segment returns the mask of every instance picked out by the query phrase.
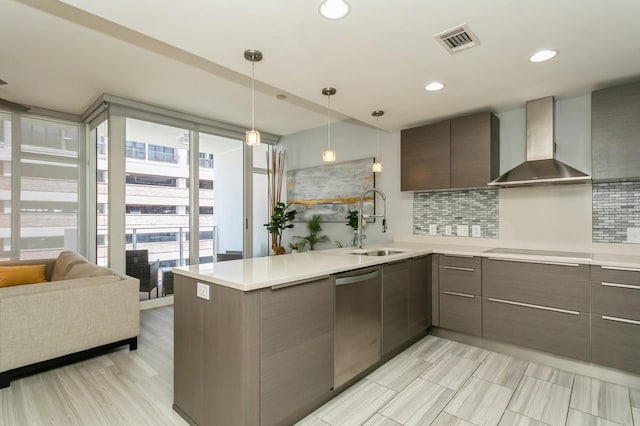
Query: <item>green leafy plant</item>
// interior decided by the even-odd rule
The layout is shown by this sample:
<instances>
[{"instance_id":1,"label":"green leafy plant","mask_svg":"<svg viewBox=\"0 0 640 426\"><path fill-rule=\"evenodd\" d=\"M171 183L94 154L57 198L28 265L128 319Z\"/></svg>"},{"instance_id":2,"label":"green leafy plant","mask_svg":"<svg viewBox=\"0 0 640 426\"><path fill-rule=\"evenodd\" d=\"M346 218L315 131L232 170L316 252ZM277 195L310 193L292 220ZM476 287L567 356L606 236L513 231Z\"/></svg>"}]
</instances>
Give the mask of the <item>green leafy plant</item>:
<instances>
[{"instance_id":1,"label":"green leafy plant","mask_svg":"<svg viewBox=\"0 0 640 426\"><path fill-rule=\"evenodd\" d=\"M287 211L289 206L279 201L274 208L273 213L271 217L271 221L265 224L264 225L272 236L276 237L272 241L272 248L277 254L284 253L284 249L281 244L283 232L286 229L295 228L293 223L297 212L296 210Z\"/></svg>"},{"instance_id":2,"label":"green leafy plant","mask_svg":"<svg viewBox=\"0 0 640 426\"><path fill-rule=\"evenodd\" d=\"M344 217L347 221L346 225L353 229L353 236L350 245L355 246L356 245L358 226L359 213L356 209L355 211L348 210L347 215ZM363 227L364 225L364 219L363 221Z\"/></svg>"},{"instance_id":3,"label":"green leafy plant","mask_svg":"<svg viewBox=\"0 0 640 426\"><path fill-rule=\"evenodd\" d=\"M309 231L309 235L304 237L296 236L300 241L305 241L304 245L308 244L310 250L314 250L316 244L324 242L329 241L328 236L324 235L318 235L322 230L320 223L320 215L313 215L311 219L307 224L307 227Z\"/></svg>"}]
</instances>

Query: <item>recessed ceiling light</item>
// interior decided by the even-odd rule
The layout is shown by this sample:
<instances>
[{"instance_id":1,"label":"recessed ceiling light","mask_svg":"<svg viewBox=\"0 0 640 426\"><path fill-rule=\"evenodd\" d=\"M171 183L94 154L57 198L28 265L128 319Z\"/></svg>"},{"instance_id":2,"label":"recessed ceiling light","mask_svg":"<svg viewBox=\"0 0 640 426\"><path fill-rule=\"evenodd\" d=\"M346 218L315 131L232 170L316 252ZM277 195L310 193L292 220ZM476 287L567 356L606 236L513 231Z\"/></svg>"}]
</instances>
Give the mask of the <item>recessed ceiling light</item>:
<instances>
[{"instance_id":1,"label":"recessed ceiling light","mask_svg":"<svg viewBox=\"0 0 640 426\"><path fill-rule=\"evenodd\" d=\"M349 12L350 8L348 3L344 0L326 0L320 4L319 11L322 16L328 19L335 20L340 19L346 16Z\"/></svg>"},{"instance_id":2,"label":"recessed ceiling light","mask_svg":"<svg viewBox=\"0 0 640 426\"><path fill-rule=\"evenodd\" d=\"M440 82L434 82L427 84L424 89L427 91L432 91L430 92L437 91L438 91L444 88L445 86L445 84Z\"/></svg>"},{"instance_id":3,"label":"recessed ceiling light","mask_svg":"<svg viewBox=\"0 0 640 426\"><path fill-rule=\"evenodd\" d=\"M535 63L539 62L543 62L551 59L556 56L558 52L554 50L542 50L535 53L529 57L529 61Z\"/></svg>"}]
</instances>

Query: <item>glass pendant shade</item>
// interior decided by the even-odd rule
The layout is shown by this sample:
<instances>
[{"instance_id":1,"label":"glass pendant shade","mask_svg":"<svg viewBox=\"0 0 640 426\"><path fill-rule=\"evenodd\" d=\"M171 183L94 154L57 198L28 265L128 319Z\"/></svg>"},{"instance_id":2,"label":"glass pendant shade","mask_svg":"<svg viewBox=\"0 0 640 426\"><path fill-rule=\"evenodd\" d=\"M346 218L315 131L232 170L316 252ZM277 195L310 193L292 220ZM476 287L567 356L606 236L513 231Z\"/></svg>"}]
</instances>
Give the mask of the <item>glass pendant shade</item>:
<instances>
[{"instance_id":1,"label":"glass pendant shade","mask_svg":"<svg viewBox=\"0 0 640 426\"><path fill-rule=\"evenodd\" d=\"M249 146L255 146L260 145L261 141L260 140L260 135L259 131L253 130L249 130L247 131L246 132L245 143Z\"/></svg>"},{"instance_id":2,"label":"glass pendant shade","mask_svg":"<svg viewBox=\"0 0 640 426\"><path fill-rule=\"evenodd\" d=\"M376 161L373 163L372 170L374 173L379 173L383 171L383 167L381 162L377 161Z\"/></svg>"},{"instance_id":3,"label":"glass pendant shade","mask_svg":"<svg viewBox=\"0 0 640 426\"><path fill-rule=\"evenodd\" d=\"M336 158L336 152L331 149L327 149L323 151L322 156L322 161L325 162L335 162Z\"/></svg>"}]
</instances>

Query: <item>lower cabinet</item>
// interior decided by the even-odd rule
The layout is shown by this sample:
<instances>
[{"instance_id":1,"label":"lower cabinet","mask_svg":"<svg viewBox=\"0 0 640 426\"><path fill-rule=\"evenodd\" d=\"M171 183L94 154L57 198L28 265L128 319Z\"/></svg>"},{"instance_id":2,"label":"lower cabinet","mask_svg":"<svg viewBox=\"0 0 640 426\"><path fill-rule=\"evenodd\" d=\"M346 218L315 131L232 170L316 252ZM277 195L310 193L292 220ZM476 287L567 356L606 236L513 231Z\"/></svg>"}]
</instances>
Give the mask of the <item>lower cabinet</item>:
<instances>
[{"instance_id":1,"label":"lower cabinet","mask_svg":"<svg viewBox=\"0 0 640 426\"><path fill-rule=\"evenodd\" d=\"M383 264L382 305L382 355L386 354L404 344L409 339L425 331L431 324L431 255Z\"/></svg>"},{"instance_id":2,"label":"lower cabinet","mask_svg":"<svg viewBox=\"0 0 640 426\"><path fill-rule=\"evenodd\" d=\"M559 309L493 298L483 297L482 305L483 327L483 336L489 338L582 360L589 360L589 313Z\"/></svg>"},{"instance_id":3,"label":"lower cabinet","mask_svg":"<svg viewBox=\"0 0 640 426\"><path fill-rule=\"evenodd\" d=\"M439 259L439 323L441 327L473 335L480 336L482 331L481 298L481 259L477 257L440 255Z\"/></svg>"},{"instance_id":4,"label":"lower cabinet","mask_svg":"<svg viewBox=\"0 0 640 426\"><path fill-rule=\"evenodd\" d=\"M383 265L382 284L382 354L384 355L407 341L409 334L409 298L410 264L408 260L397 261Z\"/></svg>"},{"instance_id":5,"label":"lower cabinet","mask_svg":"<svg viewBox=\"0 0 640 426\"><path fill-rule=\"evenodd\" d=\"M604 365L629 371L640 375L640 321L631 320L603 315L591 314L591 331L592 341L591 356L593 362Z\"/></svg>"},{"instance_id":6,"label":"lower cabinet","mask_svg":"<svg viewBox=\"0 0 640 426\"><path fill-rule=\"evenodd\" d=\"M640 374L640 270L631 270L631 268L623 268L591 266L591 286L592 304L591 313L592 361L601 364Z\"/></svg>"},{"instance_id":7,"label":"lower cabinet","mask_svg":"<svg viewBox=\"0 0 640 426\"><path fill-rule=\"evenodd\" d=\"M334 302L332 277L322 279L303 284L276 289L269 288L260 290L260 425L291 424L301 416L311 410L331 392L333 386L334 352Z\"/></svg>"}]
</instances>

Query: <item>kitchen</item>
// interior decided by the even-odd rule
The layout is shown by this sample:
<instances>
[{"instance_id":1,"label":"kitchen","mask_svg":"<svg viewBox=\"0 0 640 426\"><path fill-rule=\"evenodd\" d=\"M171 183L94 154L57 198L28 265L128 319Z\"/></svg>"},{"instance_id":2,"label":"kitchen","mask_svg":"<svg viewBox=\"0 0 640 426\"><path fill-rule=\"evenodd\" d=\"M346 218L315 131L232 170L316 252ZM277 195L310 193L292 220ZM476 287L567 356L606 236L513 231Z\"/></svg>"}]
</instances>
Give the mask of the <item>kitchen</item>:
<instances>
[{"instance_id":1,"label":"kitchen","mask_svg":"<svg viewBox=\"0 0 640 426\"><path fill-rule=\"evenodd\" d=\"M378 91L364 85L363 76L371 72L373 81L387 74L398 75L397 67L374 60L342 82L332 100L335 120L331 125L332 146L337 152L339 162L376 156L375 139L379 135L379 158L384 162L384 171L376 177L376 187L386 194L388 233L381 233L379 223L367 224L365 247L413 246L414 253L427 256L453 254L486 258L480 255L486 248L504 247L627 256L634 258L640 255L639 245L627 242L627 234L611 240L596 225L594 206L600 202L600 193L612 192L590 183L583 184L482 190L492 194L491 203L482 205L489 210L492 221L480 231L481 237L445 235L449 226L452 234L458 234L458 225L467 226L469 235L477 217L449 213L460 211L457 201L461 191L424 192L401 191L401 130L481 111L493 110L500 121L500 173L506 172L526 160L526 101L550 95L556 95L556 124L557 158L588 174L593 174L591 153L592 103L591 91L638 80L637 47L632 45L621 52L617 46L611 46L609 57L587 61L585 70L593 68L597 75L589 82L582 81L569 91L569 80L581 78L580 70L568 70L564 64L589 56L591 52L571 53L577 42L566 40L557 46L560 55L546 64L529 64L525 58L542 42L520 47L517 54L522 56L522 67L536 67L525 76L518 72L504 73L501 65L488 69L495 79L477 85L477 79L468 77L469 66L456 68L467 70L462 77L457 71L447 71L445 88L442 92L426 93L421 87L401 90L402 96L395 97L393 91L383 87ZM256 64L256 77L274 86L259 85L256 127L269 129L278 114L265 114L265 105L278 105L275 99L276 87L289 88L288 96L292 103L302 103L301 98L311 99L313 104L308 110L314 124L308 126L288 124L277 146L287 150L287 168L292 170L322 165L320 155L327 143L326 111L320 89L338 82L340 76L328 69L313 70L305 67L311 60L277 64L281 60L274 52L244 34L238 34L233 43L234 53L225 65L246 77L249 73L241 52L248 47L261 47L265 54L265 62ZM423 40L407 47L403 52L371 49L392 64L402 56L413 56L424 47L432 57L465 65L481 60L480 55L502 44L502 34L489 35L489 24L476 25L472 19L460 20L460 12L446 12L446 22L431 22ZM148 102L184 110L192 108L184 99L194 99L193 112L223 120L248 122L248 93L243 86L242 98L247 101L239 108L229 107L230 112L207 109L216 92L211 90L209 100L198 105L198 92L153 97L141 87L129 90ZM432 39L432 35L467 20L484 44L468 51L449 56ZM504 34L516 34L528 19L540 18L558 5L549 3L539 10L527 10L526 19L521 18L521 5L495 4L496 10L504 7ZM364 20L354 9L347 21L323 21L321 35L338 47L349 31L344 22L381 22L368 14ZM534 36L551 44L553 36L563 33L565 16L582 15L582 4L569 2L563 12L548 22L554 28L544 36L541 30ZM352 268L353 262L366 256L325 254L331 259L323 270L338 274ZM343 223L326 223L323 227L332 240L346 241L351 237ZM623 384L637 389L638 385L618 370L604 370L600 379ZM423 76L428 67L423 64L418 70L402 70L416 73L421 86L432 79L446 79L433 70L433 75ZM615 17L602 26L611 33L634 13L618 13ZM277 258L273 262L286 262L295 255L307 260L308 274L319 264L306 253ZM382 129L378 135L370 111L378 108L385 109L385 115L378 120ZM490 100L489 92L517 92L510 100ZM313 82L289 84L286 80L305 74ZM590 4L596 16L608 16L603 5ZM588 31L592 21L587 19L576 22L576 29ZM421 16L438 15L439 5L431 5L435 9L419 11ZM191 19L203 13L190 13L189 5L179 12ZM408 17L395 15L399 11L391 11L390 21L401 22ZM110 16L108 10L96 14L117 21L123 17ZM558 361L556 368L570 371L569 364ZM450 207L435 213L428 208L434 205ZM467 248L457 252L443 246L460 245ZM278 35L265 34L264 43L272 42ZM623 423L627 419L608 418L601 412L603 419ZM376 266L365 258L360 265L364 267ZM397 254L388 261L403 260L405 255ZM168 40L176 45L189 44L183 40ZM293 231L285 236L285 243L298 232ZM351 56L342 52L338 57L344 61ZM425 220L415 220L423 214L422 207L428 216ZM377 35L376 26L368 26L368 31ZM448 267L473 268L467 265L443 265ZM562 258L564 263L574 263L575 258ZM176 295L176 314L179 310L180 296ZM146 33L150 30L141 25L136 30ZM282 72L283 69L299 69L297 73ZM465 98L455 106L450 99ZM299 116L291 113L289 121L295 122ZM430 235L430 225L436 225L435 235ZM580 312L588 311L585 305L575 308ZM332 243L317 248L334 249ZM475 10L477 23L483 14ZM163 27L174 28L170 19ZM415 244L435 247L417 249ZM562 80L556 77L559 73L569 77ZM396 80L411 80L402 74ZM358 90L358 96L351 96L349 92ZM172 33L157 37L177 37ZM467 79L464 89L457 86ZM354 8L364 6L350 1ZM632 392L633 410L637 406ZM605 64L609 73L601 71ZM614 60L624 56L626 61ZM276 16L273 22L282 23ZM505 19L517 15L518 19ZM259 6L247 4L246 8Z\"/></svg>"}]
</instances>

